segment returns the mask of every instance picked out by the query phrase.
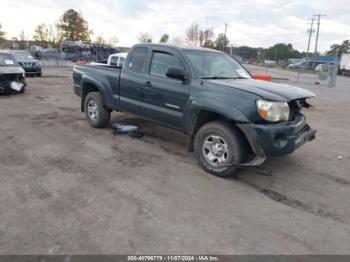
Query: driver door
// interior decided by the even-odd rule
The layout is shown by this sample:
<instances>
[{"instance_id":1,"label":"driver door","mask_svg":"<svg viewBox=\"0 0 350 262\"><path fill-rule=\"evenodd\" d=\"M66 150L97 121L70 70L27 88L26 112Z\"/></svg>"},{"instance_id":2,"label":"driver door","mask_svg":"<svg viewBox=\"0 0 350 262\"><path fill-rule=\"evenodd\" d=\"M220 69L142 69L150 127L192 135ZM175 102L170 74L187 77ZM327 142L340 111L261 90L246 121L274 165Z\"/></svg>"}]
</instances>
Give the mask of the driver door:
<instances>
[{"instance_id":1,"label":"driver door","mask_svg":"<svg viewBox=\"0 0 350 262\"><path fill-rule=\"evenodd\" d=\"M151 59L148 68L149 79L143 88L142 93L142 105L141 109L142 115L146 118L177 129L183 129L184 125L184 112L186 104L189 98L190 88L189 90L190 85L179 80L168 78L165 74L169 67L174 67L185 68L184 64L179 55L174 50L174 52L167 50L158 49L153 49Z\"/></svg>"}]
</instances>

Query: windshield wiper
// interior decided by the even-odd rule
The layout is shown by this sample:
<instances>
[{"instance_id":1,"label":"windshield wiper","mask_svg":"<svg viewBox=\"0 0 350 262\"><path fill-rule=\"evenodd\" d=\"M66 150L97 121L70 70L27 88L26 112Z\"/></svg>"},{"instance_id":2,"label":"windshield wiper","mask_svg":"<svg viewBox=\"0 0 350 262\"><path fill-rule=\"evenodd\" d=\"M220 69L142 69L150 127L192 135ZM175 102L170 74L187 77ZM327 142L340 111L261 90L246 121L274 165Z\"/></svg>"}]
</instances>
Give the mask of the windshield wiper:
<instances>
[{"instance_id":1,"label":"windshield wiper","mask_svg":"<svg viewBox=\"0 0 350 262\"><path fill-rule=\"evenodd\" d=\"M248 79L248 78L240 76L238 77L234 77L231 79Z\"/></svg>"},{"instance_id":2,"label":"windshield wiper","mask_svg":"<svg viewBox=\"0 0 350 262\"><path fill-rule=\"evenodd\" d=\"M201 77L201 79L234 79L232 80L241 79L247 79L247 78L239 76L240 77L225 77L215 76L212 76L208 77Z\"/></svg>"},{"instance_id":3,"label":"windshield wiper","mask_svg":"<svg viewBox=\"0 0 350 262\"><path fill-rule=\"evenodd\" d=\"M233 79L233 77L226 77L214 76L210 76L208 77L201 77L201 79Z\"/></svg>"}]
</instances>

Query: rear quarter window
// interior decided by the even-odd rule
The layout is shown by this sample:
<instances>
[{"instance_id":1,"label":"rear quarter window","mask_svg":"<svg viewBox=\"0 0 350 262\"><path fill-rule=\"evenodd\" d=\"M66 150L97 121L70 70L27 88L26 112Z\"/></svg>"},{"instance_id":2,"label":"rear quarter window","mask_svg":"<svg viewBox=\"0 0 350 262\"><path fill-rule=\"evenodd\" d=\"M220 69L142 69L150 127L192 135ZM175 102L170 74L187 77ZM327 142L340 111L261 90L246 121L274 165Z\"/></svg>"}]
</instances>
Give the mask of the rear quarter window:
<instances>
[{"instance_id":1,"label":"rear quarter window","mask_svg":"<svg viewBox=\"0 0 350 262\"><path fill-rule=\"evenodd\" d=\"M130 55L130 58L127 65L128 69L134 72L139 73L143 73L144 71L147 56L148 48L146 47L135 47Z\"/></svg>"}]
</instances>

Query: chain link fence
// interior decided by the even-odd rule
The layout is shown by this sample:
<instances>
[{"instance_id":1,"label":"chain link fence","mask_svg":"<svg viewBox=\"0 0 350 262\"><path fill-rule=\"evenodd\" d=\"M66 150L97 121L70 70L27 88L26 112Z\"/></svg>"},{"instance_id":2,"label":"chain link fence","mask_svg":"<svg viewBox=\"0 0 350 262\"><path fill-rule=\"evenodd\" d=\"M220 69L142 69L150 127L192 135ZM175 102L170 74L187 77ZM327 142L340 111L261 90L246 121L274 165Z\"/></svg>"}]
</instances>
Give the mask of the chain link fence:
<instances>
[{"instance_id":1,"label":"chain link fence","mask_svg":"<svg viewBox=\"0 0 350 262\"><path fill-rule=\"evenodd\" d=\"M338 63L327 63L318 68L318 70L307 70L301 67L294 69L290 69L285 67L273 66L268 66L245 64L246 68L253 74L259 74L272 75L274 82L297 83L310 83L322 85L330 87L336 86L338 67Z\"/></svg>"}]
</instances>

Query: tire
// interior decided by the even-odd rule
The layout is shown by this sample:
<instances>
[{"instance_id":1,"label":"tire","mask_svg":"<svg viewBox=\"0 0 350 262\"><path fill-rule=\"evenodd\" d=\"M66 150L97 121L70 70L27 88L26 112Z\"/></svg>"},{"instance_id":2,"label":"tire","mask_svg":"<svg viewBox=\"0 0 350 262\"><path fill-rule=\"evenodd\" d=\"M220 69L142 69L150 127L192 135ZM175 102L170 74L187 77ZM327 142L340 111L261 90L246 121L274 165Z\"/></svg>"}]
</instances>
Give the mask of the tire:
<instances>
[{"instance_id":1,"label":"tire","mask_svg":"<svg viewBox=\"0 0 350 262\"><path fill-rule=\"evenodd\" d=\"M42 73L39 73L35 76L39 77L42 77Z\"/></svg>"},{"instance_id":2,"label":"tire","mask_svg":"<svg viewBox=\"0 0 350 262\"><path fill-rule=\"evenodd\" d=\"M212 174L221 177L228 177L233 175L239 169L237 165L243 162L247 157L248 148L244 138L232 125L223 121L213 121L202 126L195 135L194 144L194 151L199 164L203 169ZM212 149L208 150L208 145ZM213 153L218 153L219 157ZM220 155L223 151L224 153ZM215 162L215 157L217 161Z\"/></svg>"},{"instance_id":3,"label":"tire","mask_svg":"<svg viewBox=\"0 0 350 262\"><path fill-rule=\"evenodd\" d=\"M91 92L87 94L87 95L84 102L84 109L86 117L91 126L95 128L102 128L106 127L109 123L110 119L111 111L109 110L104 106L101 94L98 92Z\"/></svg>"}]
</instances>

